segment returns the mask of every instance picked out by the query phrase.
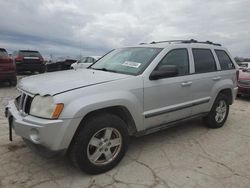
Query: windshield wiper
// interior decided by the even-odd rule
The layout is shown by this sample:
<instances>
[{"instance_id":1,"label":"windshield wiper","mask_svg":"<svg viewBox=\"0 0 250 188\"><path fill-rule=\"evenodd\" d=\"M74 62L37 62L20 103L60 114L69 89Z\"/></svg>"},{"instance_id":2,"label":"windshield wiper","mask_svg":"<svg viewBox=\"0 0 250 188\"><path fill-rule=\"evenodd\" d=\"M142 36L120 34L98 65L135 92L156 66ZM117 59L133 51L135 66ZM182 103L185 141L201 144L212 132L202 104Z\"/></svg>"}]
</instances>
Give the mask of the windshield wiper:
<instances>
[{"instance_id":1,"label":"windshield wiper","mask_svg":"<svg viewBox=\"0 0 250 188\"><path fill-rule=\"evenodd\" d=\"M103 71L111 72L115 72L116 74L117 71L104 68L94 68L90 67L91 69Z\"/></svg>"}]
</instances>

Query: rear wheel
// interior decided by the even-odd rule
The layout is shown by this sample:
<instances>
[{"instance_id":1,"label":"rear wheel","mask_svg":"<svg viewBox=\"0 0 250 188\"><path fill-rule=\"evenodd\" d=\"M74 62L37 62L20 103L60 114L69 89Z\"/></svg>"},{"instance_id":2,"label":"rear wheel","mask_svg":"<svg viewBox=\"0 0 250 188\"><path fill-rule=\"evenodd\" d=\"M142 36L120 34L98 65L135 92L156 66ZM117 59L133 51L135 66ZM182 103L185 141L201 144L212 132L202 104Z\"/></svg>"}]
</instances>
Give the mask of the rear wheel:
<instances>
[{"instance_id":1,"label":"rear wheel","mask_svg":"<svg viewBox=\"0 0 250 188\"><path fill-rule=\"evenodd\" d=\"M128 146L129 138L127 127L124 121L118 117L112 114L100 114L88 119L83 125L81 125L80 129L75 137L72 142L69 152L72 161L83 171L90 174L97 174L105 172L111 169L117 165L123 157L126 151Z\"/></svg>"},{"instance_id":2,"label":"rear wheel","mask_svg":"<svg viewBox=\"0 0 250 188\"><path fill-rule=\"evenodd\" d=\"M204 119L208 127L213 128L218 128L222 127L227 119L229 111L229 104L227 96L223 95L224 94L219 94L216 99L211 110L208 115Z\"/></svg>"}]
</instances>

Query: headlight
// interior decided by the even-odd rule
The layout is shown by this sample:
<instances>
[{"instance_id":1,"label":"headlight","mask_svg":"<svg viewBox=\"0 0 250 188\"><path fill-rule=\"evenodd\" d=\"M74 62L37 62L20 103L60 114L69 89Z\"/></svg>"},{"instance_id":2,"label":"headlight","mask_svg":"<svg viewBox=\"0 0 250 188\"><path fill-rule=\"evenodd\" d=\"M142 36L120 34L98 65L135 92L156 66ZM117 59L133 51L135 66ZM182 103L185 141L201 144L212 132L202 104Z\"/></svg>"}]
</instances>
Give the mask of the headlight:
<instances>
[{"instance_id":1,"label":"headlight","mask_svg":"<svg viewBox=\"0 0 250 188\"><path fill-rule=\"evenodd\" d=\"M38 95L33 99L30 110L30 114L35 116L44 118L53 119L57 119L62 111L64 106L62 103L56 104L55 104L52 96L40 96Z\"/></svg>"}]
</instances>

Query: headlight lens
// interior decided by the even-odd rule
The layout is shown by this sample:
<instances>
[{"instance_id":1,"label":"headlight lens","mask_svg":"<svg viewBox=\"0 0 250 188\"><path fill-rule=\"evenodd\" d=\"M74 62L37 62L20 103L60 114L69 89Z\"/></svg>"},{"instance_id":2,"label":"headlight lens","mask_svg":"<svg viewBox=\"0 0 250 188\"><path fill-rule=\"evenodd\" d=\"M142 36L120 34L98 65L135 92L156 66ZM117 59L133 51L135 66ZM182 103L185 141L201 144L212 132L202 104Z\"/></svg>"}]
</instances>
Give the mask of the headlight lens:
<instances>
[{"instance_id":1,"label":"headlight lens","mask_svg":"<svg viewBox=\"0 0 250 188\"><path fill-rule=\"evenodd\" d=\"M33 99L30 110L30 114L35 116L44 118L53 119L57 119L62 111L64 106L62 103L56 104L55 104L52 96L40 96L38 95Z\"/></svg>"}]
</instances>

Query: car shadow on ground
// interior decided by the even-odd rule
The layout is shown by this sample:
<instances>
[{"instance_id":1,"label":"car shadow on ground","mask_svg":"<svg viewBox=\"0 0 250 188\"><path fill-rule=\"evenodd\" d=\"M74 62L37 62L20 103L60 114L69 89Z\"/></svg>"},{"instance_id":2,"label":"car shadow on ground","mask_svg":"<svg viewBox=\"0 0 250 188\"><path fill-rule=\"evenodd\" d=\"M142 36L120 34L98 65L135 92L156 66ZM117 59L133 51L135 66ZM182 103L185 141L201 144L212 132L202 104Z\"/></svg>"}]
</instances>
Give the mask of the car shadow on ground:
<instances>
[{"instance_id":1,"label":"car shadow on ground","mask_svg":"<svg viewBox=\"0 0 250 188\"><path fill-rule=\"evenodd\" d=\"M131 159L139 157L142 150L150 150L151 147L155 148L160 147L164 143L172 142L180 143L184 139L188 139L196 134L202 134L206 133L209 129L202 123L201 119L194 119L196 120L191 120L184 122L176 124L176 126L157 132L147 135L139 137L131 137L129 146L128 151L124 158L118 166L113 169L121 168L127 165ZM32 158L32 161L38 161L43 164L44 169L47 169L46 165L51 166L53 163L54 168L63 170L66 175L69 170L73 173L80 174L84 174L88 176L87 174L81 172L78 168L74 167L69 158L67 154L63 155L58 155L46 157L47 156L42 156L34 150L28 147L21 139L16 137L16 141L5 145L6 149L10 152L18 153L17 150L21 150L23 149L27 150L27 153L21 152L23 154L16 156L19 160L27 160Z\"/></svg>"}]
</instances>

